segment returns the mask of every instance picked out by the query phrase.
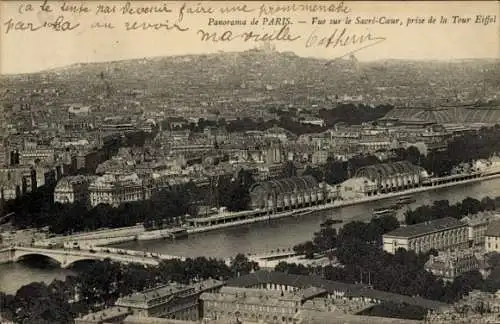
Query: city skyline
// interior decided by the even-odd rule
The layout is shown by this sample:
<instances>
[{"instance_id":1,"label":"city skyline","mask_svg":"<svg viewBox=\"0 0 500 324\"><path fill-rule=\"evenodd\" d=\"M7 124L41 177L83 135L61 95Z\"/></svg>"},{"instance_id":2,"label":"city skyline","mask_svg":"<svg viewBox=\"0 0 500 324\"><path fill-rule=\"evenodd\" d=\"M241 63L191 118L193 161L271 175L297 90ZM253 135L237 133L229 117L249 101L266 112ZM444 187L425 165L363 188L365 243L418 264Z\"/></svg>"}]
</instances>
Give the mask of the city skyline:
<instances>
[{"instance_id":1,"label":"city skyline","mask_svg":"<svg viewBox=\"0 0 500 324\"><path fill-rule=\"evenodd\" d=\"M499 51L500 45L496 20L487 24L475 23L478 15L497 17L498 2L476 2L432 3L415 2L410 4L378 3L374 5L368 2L355 3L345 2L350 8L353 19L357 17L365 19L384 16L388 19L400 19L405 22L400 26L390 24L313 25L311 19L314 14L301 12L290 14L292 21L307 21L289 25L290 34L299 38L296 42L275 41L276 49L281 52L290 51L299 56L332 59L348 55L354 51L356 58L362 61L374 61L386 59L419 60L496 59L500 57ZM167 56L190 55L242 51L260 46L262 42L246 42L240 38L230 42L201 41L199 29L211 33L216 32L221 34L228 29L224 26L208 26L209 16L185 16L182 22L187 31L138 31L128 32L119 27L131 21L123 15L107 16L104 22L111 22L118 27L105 33L89 27L94 15L86 16L74 14L72 18L81 27L69 32L55 32L44 29L33 32L9 30L9 21L17 19L42 19L34 13L19 14L17 2L3 2L1 16L3 33L0 72L6 74L31 73L80 63L103 62ZM338 39L345 27L345 37L353 35L380 38L381 42L372 42L365 47L358 44L350 46L331 46L327 48L318 44L320 39L327 38L336 33ZM461 17L470 16L473 22L466 24L451 23L445 24L413 24L405 26L408 18L451 17L456 15ZM233 26L229 29L235 34L244 33L250 30L257 32L278 32L282 26L257 26ZM224 17L250 20L256 13ZM165 18L151 14L148 22L158 22ZM177 12L182 3L172 2L172 12ZM214 2L214 9L222 4Z\"/></svg>"}]
</instances>

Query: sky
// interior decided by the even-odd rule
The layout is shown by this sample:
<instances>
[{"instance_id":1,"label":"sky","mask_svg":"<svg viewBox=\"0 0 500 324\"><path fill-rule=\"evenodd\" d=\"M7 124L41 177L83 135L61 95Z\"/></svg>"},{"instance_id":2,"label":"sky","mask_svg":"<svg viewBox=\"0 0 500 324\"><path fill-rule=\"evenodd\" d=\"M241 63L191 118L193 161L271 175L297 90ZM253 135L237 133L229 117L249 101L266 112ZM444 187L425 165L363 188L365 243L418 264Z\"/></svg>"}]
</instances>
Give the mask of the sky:
<instances>
[{"instance_id":1,"label":"sky","mask_svg":"<svg viewBox=\"0 0 500 324\"><path fill-rule=\"evenodd\" d=\"M277 51L293 51L299 56L326 58L340 57L367 45L364 49L354 53L360 61L388 59L444 60L478 58L500 58L499 12L500 2L494 1L403 2L344 2L342 8L348 8L348 13L279 12L273 15L259 15L261 6L268 11L272 7L284 7L295 2L205 2L198 6L198 2L186 2L186 7L212 9L212 13L189 13L184 9L183 21L179 21L179 12L184 2L141 1L131 2L129 8L162 8L165 4L172 12L139 15L135 13L120 14L120 8L127 5L126 1L101 2L92 1L84 2L72 1L71 5L79 7L82 2L90 9L89 13L62 12L60 7L65 2L49 1L52 12L42 12L39 7L44 1L0 1L0 74L27 73L83 62L107 61L173 55L213 53L220 51L240 51L256 47L260 42L245 42L240 36L229 42L202 42L199 29L220 35L227 31L237 35L251 31L255 33L276 32L282 29L280 25L262 25L262 18L290 18L289 35L299 38L295 42L274 41ZM176 22L182 28L188 28L184 32L173 30L144 30L126 31L125 23L151 24L164 23L167 19L169 26ZM70 31L56 31L43 27L35 31L21 31L16 29L42 26L44 22L53 22L60 16L78 28ZM344 38L350 36L346 46L325 46L321 44L321 39L330 37L337 29L337 37L345 27ZM355 24L357 16L364 19L386 17L386 20L400 19L402 24ZM216 20L238 19L248 21L246 26L219 26L209 25L209 18ZM221 13L220 8L245 4L252 12ZM99 4L117 7L114 14L95 13ZM476 23L477 15L495 17L496 21L488 24ZM368 34L382 41L373 40L352 44L353 35L366 38ZM469 17L469 23L452 24L452 16ZM91 28L96 23L112 23L113 29ZM418 20L424 19L425 23L406 26L408 18ZM339 2L305 2L309 4L339 5ZM312 24L313 17L326 20L325 24ZM334 25L328 23L331 18L341 20L342 24ZM251 18L259 18L259 25L250 25ZM449 18L447 24L439 24L441 16ZM347 16L351 18L351 24L346 25L344 21ZM435 24L428 23L431 16L437 19ZM25 11L29 6L33 7L33 11Z\"/></svg>"}]
</instances>

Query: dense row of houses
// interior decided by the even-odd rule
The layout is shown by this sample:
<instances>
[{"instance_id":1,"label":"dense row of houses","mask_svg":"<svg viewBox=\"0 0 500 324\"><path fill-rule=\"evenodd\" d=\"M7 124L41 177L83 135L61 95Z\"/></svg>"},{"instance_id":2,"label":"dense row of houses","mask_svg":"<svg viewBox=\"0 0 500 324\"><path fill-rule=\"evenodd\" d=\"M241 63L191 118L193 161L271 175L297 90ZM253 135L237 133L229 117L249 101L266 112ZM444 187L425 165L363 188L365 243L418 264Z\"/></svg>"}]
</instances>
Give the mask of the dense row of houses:
<instances>
[{"instance_id":1,"label":"dense row of houses","mask_svg":"<svg viewBox=\"0 0 500 324\"><path fill-rule=\"evenodd\" d=\"M385 302L413 305L436 311L447 308L447 304L416 297L412 297L379 291L360 284L349 284L326 280L319 277L294 275L285 273L260 270L249 274L233 278L226 282L210 279L186 285L173 283L122 297L117 300L115 306L96 313L92 313L76 319L76 324L113 323L169 323L296 323L310 324L321 323L337 323L335 318L341 318L349 323L370 320L370 323L387 323L387 318L365 317L356 314L377 304ZM321 322L325 316L331 321Z\"/></svg>"}]
</instances>

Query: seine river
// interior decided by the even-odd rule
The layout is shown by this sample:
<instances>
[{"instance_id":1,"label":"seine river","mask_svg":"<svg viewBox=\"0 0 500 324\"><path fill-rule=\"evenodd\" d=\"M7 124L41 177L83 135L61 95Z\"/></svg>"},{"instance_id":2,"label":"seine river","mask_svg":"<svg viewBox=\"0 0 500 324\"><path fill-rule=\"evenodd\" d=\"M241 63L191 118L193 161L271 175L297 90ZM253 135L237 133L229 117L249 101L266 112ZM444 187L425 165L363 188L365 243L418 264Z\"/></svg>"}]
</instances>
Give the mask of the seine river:
<instances>
[{"instance_id":1,"label":"seine river","mask_svg":"<svg viewBox=\"0 0 500 324\"><path fill-rule=\"evenodd\" d=\"M381 201L371 202L337 209L319 214L293 218L286 218L265 222L224 229L195 235L175 241L160 240L124 243L117 246L127 249L139 250L191 257L199 256L216 257L229 257L241 253L261 253L277 249L289 248L312 237L313 232L318 230L320 224L326 216L341 219L345 222L353 220L370 220L373 209L390 205L396 199L388 199ZM19 263L0 265L0 291L14 293L19 287L33 281L40 281L49 282L54 279L64 279L66 275L73 274L68 270L57 268L40 268L33 265ZM424 204L430 204L435 200L448 200L453 204L469 196L478 199L488 196L493 197L500 196L500 178L492 180L418 193L413 196L417 201L408 207L414 208ZM401 209L398 216L402 217L405 209Z\"/></svg>"}]
</instances>

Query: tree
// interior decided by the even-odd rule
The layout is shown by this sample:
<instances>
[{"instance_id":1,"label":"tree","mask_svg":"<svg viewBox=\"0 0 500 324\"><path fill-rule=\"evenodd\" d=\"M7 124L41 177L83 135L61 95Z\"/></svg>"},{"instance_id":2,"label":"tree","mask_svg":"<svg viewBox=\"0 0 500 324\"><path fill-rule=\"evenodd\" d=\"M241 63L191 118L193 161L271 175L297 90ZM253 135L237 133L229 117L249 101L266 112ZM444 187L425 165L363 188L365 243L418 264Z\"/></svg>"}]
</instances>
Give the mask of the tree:
<instances>
[{"instance_id":1,"label":"tree","mask_svg":"<svg viewBox=\"0 0 500 324\"><path fill-rule=\"evenodd\" d=\"M352 125L359 125L365 122L373 121L382 117L394 108L390 105L380 105L373 108L362 104L358 105L350 103L348 104L339 104L333 109L321 109L319 112L319 116L325 120L328 126L333 126L341 121Z\"/></svg>"},{"instance_id":2,"label":"tree","mask_svg":"<svg viewBox=\"0 0 500 324\"><path fill-rule=\"evenodd\" d=\"M311 176L315 178L318 182L322 182L324 179L324 174L322 170L318 168L314 168L308 165L303 173L303 176Z\"/></svg>"},{"instance_id":3,"label":"tree","mask_svg":"<svg viewBox=\"0 0 500 324\"><path fill-rule=\"evenodd\" d=\"M313 240L314 246L320 251L326 251L334 248L336 244L337 240L337 232L335 228L333 228L333 221L329 219L323 223L319 232L315 232Z\"/></svg>"},{"instance_id":4,"label":"tree","mask_svg":"<svg viewBox=\"0 0 500 324\"><path fill-rule=\"evenodd\" d=\"M122 270L120 264L113 262L107 259L102 262L96 262L86 266L84 270L78 278L77 284L82 298L90 307L105 305L110 305L115 301L118 296L119 289L118 284L121 280L122 276Z\"/></svg>"},{"instance_id":5,"label":"tree","mask_svg":"<svg viewBox=\"0 0 500 324\"><path fill-rule=\"evenodd\" d=\"M123 268L122 273L121 280L119 284L120 290L119 295L126 295L134 292L138 292L149 288L153 288L157 282L155 275L155 270L150 267L146 267L141 264L129 264Z\"/></svg>"},{"instance_id":6,"label":"tree","mask_svg":"<svg viewBox=\"0 0 500 324\"><path fill-rule=\"evenodd\" d=\"M283 261L279 263L278 263L275 268L274 270L278 272L282 272L291 274L302 275L309 275L311 269L308 268L301 264L289 263Z\"/></svg>"},{"instance_id":7,"label":"tree","mask_svg":"<svg viewBox=\"0 0 500 324\"><path fill-rule=\"evenodd\" d=\"M31 283L20 288L17 292L14 298L13 304L16 310L14 318L16 322L33 324L38 323L68 323L72 322L73 314L71 313L70 306L65 295L58 291L51 292L45 283Z\"/></svg>"},{"instance_id":8,"label":"tree","mask_svg":"<svg viewBox=\"0 0 500 324\"><path fill-rule=\"evenodd\" d=\"M11 321L14 320L14 316L16 308L14 302L15 298L14 296L9 294L5 294L4 292L0 292L0 315L6 319Z\"/></svg>"},{"instance_id":9,"label":"tree","mask_svg":"<svg viewBox=\"0 0 500 324\"><path fill-rule=\"evenodd\" d=\"M282 176L283 178L287 178L292 177L297 175L297 170L295 164L291 161L285 161L283 167Z\"/></svg>"},{"instance_id":10,"label":"tree","mask_svg":"<svg viewBox=\"0 0 500 324\"><path fill-rule=\"evenodd\" d=\"M325 172L324 173L325 177L325 181L329 184L333 185L334 184L338 184L344 181L348 178L347 163L341 161L337 161L330 157L324 167Z\"/></svg>"},{"instance_id":11,"label":"tree","mask_svg":"<svg viewBox=\"0 0 500 324\"><path fill-rule=\"evenodd\" d=\"M312 241L306 241L306 242L299 244L295 245L293 248L294 252L297 254L305 255L306 258L311 259L314 257L314 253L316 252L316 247Z\"/></svg>"},{"instance_id":12,"label":"tree","mask_svg":"<svg viewBox=\"0 0 500 324\"><path fill-rule=\"evenodd\" d=\"M484 210L495 210L496 208L495 200L490 198L491 197L484 197L481 201L481 208Z\"/></svg>"},{"instance_id":13,"label":"tree","mask_svg":"<svg viewBox=\"0 0 500 324\"><path fill-rule=\"evenodd\" d=\"M185 264L191 260L189 258L184 262L178 259L171 259L169 260L164 260L160 262L158 269L158 273L160 277L162 282L176 281L177 282L186 282L188 276L192 275L191 273L187 273Z\"/></svg>"},{"instance_id":14,"label":"tree","mask_svg":"<svg viewBox=\"0 0 500 324\"><path fill-rule=\"evenodd\" d=\"M254 261L250 261L245 255L241 254L237 254L235 258L231 261L231 272L235 275L239 276L248 274L254 271L255 271L259 270L259 266L257 262Z\"/></svg>"},{"instance_id":15,"label":"tree","mask_svg":"<svg viewBox=\"0 0 500 324\"><path fill-rule=\"evenodd\" d=\"M475 214L487 208L494 208L492 201L495 201L487 197L483 198L482 201L468 197L461 202L451 206L447 200L434 201L432 206L426 205L420 206L413 210L406 211L405 216L407 225L411 225L444 217L453 217L459 219L469 214Z\"/></svg>"},{"instance_id":16,"label":"tree","mask_svg":"<svg viewBox=\"0 0 500 324\"><path fill-rule=\"evenodd\" d=\"M480 272L476 270L474 270L462 274L454 279L454 280L446 294L446 298L451 302L455 301L461 298L468 293L473 290L482 288L483 282L482 276Z\"/></svg>"},{"instance_id":17,"label":"tree","mask_svg":"<svg viewBox=\"0 0 500 324\"><path fill-rule=\"evenodd\" d=\"M460 206L460 211L461 215L476 214L480 211L482 211L482 209L481 202L478 200L470 197L466 197L462 202Z\"/></svg>"},{"instance_id":18,"label":"tree","mask_svg":"<svg viewBox=\"0 0 500 324\"><path fill-rule=\"evenodd\" d=\"M344 225L341 229L339 233L339 236L341 240L359 239L362 240L365 238L366 231L367 227L366 223L359 221L353 221Z\"/></svg>"},{"instance_id":19,"label":"tree","mask_svg":"<svg viewBox=\"0 0 500 324\"><path fill-rule=\"evenodd\" d=\"M230 211L239 211L248 209L250 201L250 196L248 191L248 187L243 184L244 180L249 181L248 177L243 174L241 175L245 178L231 179L221 178L217 189L218 193L219 203L220 206L225 206Z\"/></svg>"},{"instance_id":20,"label":"tree","mask_svg":"<svg viewBox=\"0 0 500 324\"><path fill-rule=\"evenodd\" d=\"M255 180L253 176L251 171L246 169L242 169L238 172L237 179L238 183L240 183L243 187L248 188L250 188L255 182Z\"/></svg>"}]
</instances>

